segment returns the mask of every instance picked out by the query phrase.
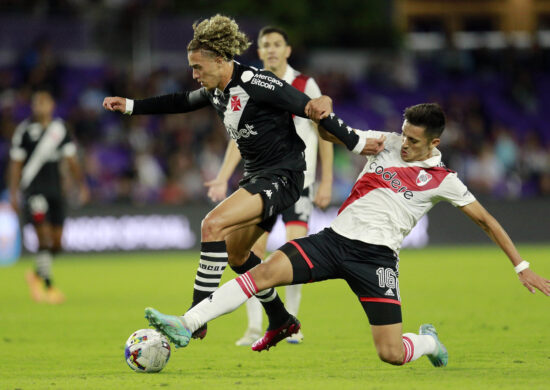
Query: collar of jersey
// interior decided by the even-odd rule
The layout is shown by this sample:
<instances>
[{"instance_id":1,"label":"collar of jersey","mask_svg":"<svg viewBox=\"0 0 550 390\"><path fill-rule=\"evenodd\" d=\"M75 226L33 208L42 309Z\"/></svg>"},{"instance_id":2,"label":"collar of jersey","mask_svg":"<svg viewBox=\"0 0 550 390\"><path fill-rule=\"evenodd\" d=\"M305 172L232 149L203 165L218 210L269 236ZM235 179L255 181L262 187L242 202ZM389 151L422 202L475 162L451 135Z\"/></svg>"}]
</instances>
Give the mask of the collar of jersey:
<instances>
[{"instance_id":1,"label":"collar of jersey","mask_svg":"<svg viewBox=\"0 0 550 390\"><path fill-rule=\"evenodd\" d=\"M425 160L421 161L404 162L409 166L415 166L425 168L432 168L440 165L441 163L441 158L442 156L440 151L436 148L434 148L431 157Z\"/></svg>"},{"instance_id":2,"label":"collar of jersey","mask_svg":"<svg viewBox=\"0 0 550 390\"><path fill-rule=\"evenodd\" d=\"M239 68L241 64L238 62L234 60L233 59L234 65L234 69L231 78L225 87L223 91L218 88L215 89L214 94L216 96L222 95L225 94L226 91L228 91L232 82L236 77L236 75L238 71L238 66Z\"/></svg>"}]
</instances>

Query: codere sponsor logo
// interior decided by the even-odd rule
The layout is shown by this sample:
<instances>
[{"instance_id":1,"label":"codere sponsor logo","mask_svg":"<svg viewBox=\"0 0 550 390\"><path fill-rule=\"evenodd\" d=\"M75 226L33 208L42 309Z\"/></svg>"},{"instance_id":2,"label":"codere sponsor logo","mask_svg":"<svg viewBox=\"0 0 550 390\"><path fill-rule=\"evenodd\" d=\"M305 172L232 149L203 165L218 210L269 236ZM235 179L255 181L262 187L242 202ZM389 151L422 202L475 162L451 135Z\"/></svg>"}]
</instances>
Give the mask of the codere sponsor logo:
<instances>
[{"instance_id":1,"label":"codere sponsor logo","mask_svg":"<svg viewBox=\"0 0 550 390\"><path fill-rule=\"evenodd\" d=\"M389 183L390 187L394 192L398 193L402 193L404 198L408 200L412 199L414 195L412 191L408 189L408 187L402 184L401 180L397 176L397 172L391 172L386 170L381 166L376 164L376 162L372 162L368 167L373 170L375 174L379 175L385 181Z\"/></svg>"}]
</instances>

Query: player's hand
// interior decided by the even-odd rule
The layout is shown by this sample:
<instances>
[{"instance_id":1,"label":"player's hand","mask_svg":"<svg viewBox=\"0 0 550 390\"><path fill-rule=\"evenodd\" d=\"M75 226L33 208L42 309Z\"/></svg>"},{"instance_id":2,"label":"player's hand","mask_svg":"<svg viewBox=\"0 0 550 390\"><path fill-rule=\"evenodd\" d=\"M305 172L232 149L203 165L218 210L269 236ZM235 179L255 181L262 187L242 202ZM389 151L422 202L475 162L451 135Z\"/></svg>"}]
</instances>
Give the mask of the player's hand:
<instances>
[{"instance_id":1,"label":"player's hand","mask_svg":"<svg viewBox=\"0 0 550 390\"><path fill-rule=\"evenodd\" d=\"M546 295L550 297L550 281L540 276L534 272L529 268L528 268L518 274L519 279L521 282L531 293L535 294L535 288L539 290Z\"/></svg>"},{"instance_id":2,"label":"player's hand","mask_svg":"<svg viewBox=\"0 0 550 390\"><path fill-rule=\"evenodd\" d=\"M324 94L323 96L310 100L307 104L305 108L305 113L312 121L318 122L323 119L327 117L331 114L333 110L332 103L332 99Z\"/></svg>"},{"instance_id":3,"label":"player's hand","mask_svg":"<svg viewBox=\"0 0 550 390\"><path fill-rule=\"evenodd\" d=\"M314 200L314 204L321 209L325 209L330 204L332 192L332 183L329 181L325 182L321 182L318 189Z\"/></svg>"},{"instance_id":4,"label":"player's hand","mask_svg":"<svg viewBox=\"0 0 550 390\"><path fill-rule=\"evenodd\" d=\"M122 113L126 113L126 98L118 97L106 97L103 102L103 106L106 110L111 111L118 111Z\"/></svg>"},{"instance_id":5,"label":"player's hand","mask_svg":"<svg viewBox=\"0 0 550 390\"><path fill-rule=\"evenodd\" d=\"M205 182L204 185L209 188L207 194L207 195L213 202L218 202L226 198L227 190L228 184L227 186L227 181L220 179L216 179L209 181Z\"/></svg>"},{"instance_id":6,"label":"player's hand","mask_svg":"<svg viewBox=\"0 0 550 390\"><path fill-rule=\"evenodd\" d=\"M379 153L383 150L384 150L384 143L386 139L386 135L382 135L379 139L373 138L367 138L367 140L362 152L359 154L364 155L375 155Z\"/></svg>"}]
</instances>

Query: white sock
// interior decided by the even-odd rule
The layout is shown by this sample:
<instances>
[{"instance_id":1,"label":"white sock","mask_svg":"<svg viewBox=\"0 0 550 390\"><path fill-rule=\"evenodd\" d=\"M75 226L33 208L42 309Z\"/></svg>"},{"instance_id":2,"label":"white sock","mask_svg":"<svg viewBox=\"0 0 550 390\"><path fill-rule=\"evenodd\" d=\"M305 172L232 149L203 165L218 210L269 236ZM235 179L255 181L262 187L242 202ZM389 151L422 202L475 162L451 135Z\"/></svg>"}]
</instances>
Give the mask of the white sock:
<instances>
[{"instance_id":1,"label":"white sock","mask_svg":"<svg viewBox=\"0 0 550 390\"><path fill-rule=\"evenodd\" d=\"M403 334L403 343L405 352L403 364L416 360L422 356L436 353L437 346L435 340L432 336L428 335L420 335L412 333Z\"/></svg>"},{"instance_id":2,"label":"white sock","mask_svg":"<svg viewBox=\"0 0 550 390\"><path fill-rule=\"evenodd\" d=\"M259 331L263 330L262 329L263 313L263 308L259 300L255 297L251 297L246 303L247 312L248 318L248 329Z\"/></svg>"},{"instance_id":3,"label":"white sock","mask_svg":"<svg viewBox=\"0 0 550 390\"><path fill-rule=\"evenodd\" d=\"M289 313L294 316L298 315L299 308L301 299L301 295L302 285L298 284L299 285L290 285L286 286L285 305Z\"/></svg>"},{"instance_id":4,"label":"white sock","mask_svg":"<svg viewBox=\"0 0 550 390\"><path fill-rule=\"evenodd\" d=\"M189 330L193 332L209 321L227 313L234 311L257 292L257 287L248 272L224 284L207 298L206 298L187 312L183 318Z\"/></svg>"}]
</instances>

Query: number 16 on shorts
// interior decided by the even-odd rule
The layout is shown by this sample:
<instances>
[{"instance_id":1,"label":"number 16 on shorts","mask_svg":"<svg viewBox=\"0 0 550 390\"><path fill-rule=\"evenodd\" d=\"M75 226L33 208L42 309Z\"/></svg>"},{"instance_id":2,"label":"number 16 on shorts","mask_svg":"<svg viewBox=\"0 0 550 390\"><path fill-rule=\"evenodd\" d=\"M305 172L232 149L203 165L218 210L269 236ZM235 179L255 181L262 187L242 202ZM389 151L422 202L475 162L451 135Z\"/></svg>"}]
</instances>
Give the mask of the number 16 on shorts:
<instances>
[{"instance_id":1,"label":"number 16 on shorts","mask_svg":"<svg viewBox=\"0 0 550 390\"><path fill-rule=\"evenodd\" d=\"M398 300L400 300L398 284L398 280L395 271L391 268L379 267L376 272L378 279L378 286L386 290L383 295L388 297L392 297Z\"/></svg>"}]
</instances>

